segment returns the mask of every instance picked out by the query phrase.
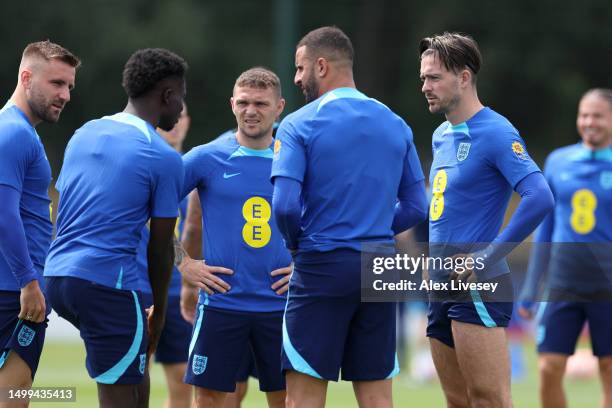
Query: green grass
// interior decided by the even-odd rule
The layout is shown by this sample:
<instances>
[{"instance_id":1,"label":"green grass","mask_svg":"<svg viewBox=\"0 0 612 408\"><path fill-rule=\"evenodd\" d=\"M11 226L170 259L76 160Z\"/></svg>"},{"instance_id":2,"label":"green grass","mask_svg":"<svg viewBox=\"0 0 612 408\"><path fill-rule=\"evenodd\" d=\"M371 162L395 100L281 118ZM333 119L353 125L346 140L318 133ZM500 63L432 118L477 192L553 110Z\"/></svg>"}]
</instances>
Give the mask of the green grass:
<instances>
[{"instance_id":1,"label":"green grass","mask_svg":"<svg viewBox=\"0 0 612 408\"><path fill-rule=\"evenodd\" d=\"M45 344L45 348L36 378L35 386L76 386L77 403L31 403L32 407L97 407L97 396L95 383L89 378L84 365L85 356L82 342L60 343L56 341L50 341ZM445 403L438 383L422 384L411 384L407 377L400 374L394 382L394 401L396 407L442 407ZM538 407L536 367L536 361L532 343L527 348L528 377L520 382L513 384L513 393L514 405L518 408ZM570 407L589 408L599 406L600 400L600 388L598 382L594 381L566 381L566 388ZM350 383L339 383L330 383L327 407L356 407ZM160 365L154 364L151 374L151 390L150 407L163 407L165 396L165 382ZM242 407L266 407L265 397L258 389L258 384L252 380L249 385L249 391Z\"/></svg>"}]
</instances>

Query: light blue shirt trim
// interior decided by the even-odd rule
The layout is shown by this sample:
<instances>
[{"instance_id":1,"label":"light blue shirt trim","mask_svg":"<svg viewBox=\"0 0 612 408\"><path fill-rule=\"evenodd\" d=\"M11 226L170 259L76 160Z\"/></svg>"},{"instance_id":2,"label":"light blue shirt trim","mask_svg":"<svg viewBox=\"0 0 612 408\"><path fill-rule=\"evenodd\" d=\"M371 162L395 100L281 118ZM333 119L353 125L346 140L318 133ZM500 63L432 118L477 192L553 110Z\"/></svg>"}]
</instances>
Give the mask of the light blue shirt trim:
<instances>
[{"instance_id":1,"label":"light blue shirt trim","mask_svg":"<svg viewBox=\"0 0 612 408\"><path fill-rule=\"evenodd\" d=\"M137 294L133 289L131 292L134 298L136 313L137 326L133 341L129 349L122 359L114 366L107 371L94 378L94 381L104 384L115 384L118 379L122 376L135 359L137 357L143 338L143 328L142 315Z\"/></svg>"},{"instance_id":2,"label":"light blue shirt trim","mask_svg":"<svg viewBox=\"0 0 612 408\"><path fill-rule=\"evenodd\" d=\"M453 133L462 133L466 135L471 138L469 130L469 128L466 122L462 122L462 123L455 125L448 124L450 125L444 130L443 135Z\"/></svg>"},{"instance_id":3,"label":"light blue shirt trim","mask_svg":"<svg viewBox=\"0 0 612 408\"><path fill-rule=\"evenodd\" d=\"M323 379L321 375L318 374L298 352L293 346L290 340L287 329L286 325L286 321L285 317L287 308L287 303L285 306L285 311L283 315L283 348L294 370L308 375L319 379ZM289 299L289 291L286 298Z\"/></svg>"},{"instance_id":4,"label":"light blue shirt trim","mask_svg":"<svg viewBox=\"0 0 612 408\"><path fill-rule=\"evenodd\" d=\"M135 127L141 131L147 138L150 144L151 142L151 137L147 123L142 119L136 116L126 112L120 112L110 116L105 116L101 119L106 119L121 123L130 125Z\"/></svg>"},{"instance_id":5,"label":"light blue shirt trim","mask_svg":"<svg viewBox=\"0 0 612 408\"><path fill-rule=\"evenodd\" d=\"M574 161L598 160L603 161L612 162L612 147L608 147L594 151L588 148L584 144L580 144L577 150L570 158Z\"/></svg>"},{"instance_id":6,"label":"light blue shirt trim","mask_svg":"<svg viewBox=\"0 0 612 408\"><path fill-rule=\"evenodd\" d=\"M244 146L240 146L237 150L232 153L228 159L229 160L236 157L245 157L249 156L260 157L269 159L273 159L273 152L271 148L262 149L260 150L256 149L252 149Z\"/></svg>"},{"instance_id":7,"label":"light blue shirt trim","mask_svg":"<svg viewBox=\"0 0 612 408\"><path fill-rule=\"evenodd\" d=\"M390 379L394 377L400 373L400 368L397 353L395 353L394 363L394 367L390 374L386 377L386 379Z\"/></svg>"},{"instance_id":8,"label":"light blue shirt trim","mask_svg":"<svg viewBox=\"0 0 612 408\"><path fill-rule=\"evenodd\" d=\"M497 325L488 312L484 303L483 302L479 292L475 290L470 291L473 301L474 301L474 305L479 316L479 317L485 326L490 328L497 327Z\"/></svg>"},{"instance_id":9,"label":"light blue shirt trim","mask_svg":"<svg viewBox=\"0 0 612 408\"><path fill-rule=\"evenodd\" d=\"M321 100L317 108L317 112L326 104L334 100L339 99L345 98L360 99L369 99L367 96L360 92L354 88L344 87L342 88L338 88L328 92Z\"/></svg>"},{"instance_id":10,"label":"light blue shirt trim","mask_svg":"<svg viewBox=\"0 0 612 408\"><path fill-rule=\"evenodd\" d=\"M122 289L122 285L123 271L123 267L121 267L117 281L115 287L117 289Z\"/></svg>"},{"instance_id":11,"label":"light blue shirt trim","mask_svg":"<svg viewBox=\"0 0 612 408\"><path fill-rule=\"evenodd\" d=\"M5 111L15 105L14 104L10 99L9 101L7 101L5 105L0 110L0 114L1 114Z\"/></svg>"}]
</instances>

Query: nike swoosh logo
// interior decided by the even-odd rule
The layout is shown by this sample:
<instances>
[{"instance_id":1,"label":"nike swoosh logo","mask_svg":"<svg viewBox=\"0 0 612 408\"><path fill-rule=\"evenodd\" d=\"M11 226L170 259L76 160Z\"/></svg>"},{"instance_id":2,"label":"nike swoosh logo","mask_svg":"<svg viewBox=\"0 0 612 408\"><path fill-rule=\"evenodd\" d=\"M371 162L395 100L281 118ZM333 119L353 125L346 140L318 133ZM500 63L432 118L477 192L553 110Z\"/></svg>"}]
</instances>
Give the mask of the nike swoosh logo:
<instances>
[{"instance_id":1,"label":"nike swoosh logo","mask_svg":"<svg viewBox=\"0 0 612 408\"><path fill-rule=\"evenodd\" d=\"M241 172L228 174L224 172L223 177L225 179L227 179L238 175L242 173Z\"/></svg>"}]
</instances>

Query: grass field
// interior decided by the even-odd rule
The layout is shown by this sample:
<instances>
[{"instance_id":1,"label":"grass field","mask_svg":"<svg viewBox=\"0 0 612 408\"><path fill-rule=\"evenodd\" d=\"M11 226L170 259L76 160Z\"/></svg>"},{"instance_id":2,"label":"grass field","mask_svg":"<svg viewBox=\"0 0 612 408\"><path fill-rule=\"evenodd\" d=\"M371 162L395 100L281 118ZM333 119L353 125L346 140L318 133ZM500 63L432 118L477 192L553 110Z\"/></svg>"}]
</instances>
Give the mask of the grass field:
<instances>
[{"instance_id":1,"label":"grass field","mask_svg":"<svg viewBox=\"0 0 612 408\"><path fill-rule=\"evenodd\" d=\"M73 403L31 403L32 407L97 407L96 384L89 378L84 365L84 349L81 342L61 343L57 341L50 341L45 344L43 356L36 378L35 386L76 386L77 401ZM400 374L394 382L394 401L396 407L444 407L442 394L437 383L424 384L411 384L407 378ZM521 408L538 407L537 396L537 381L535 367L535 355L531 344L527 353L529 376L520 382L513 384L514 407ZM600 398L600 388L597 381L567 381L566 386L570 407L591 408L599 406ZM351 384L347 383L332 383L329 388L327 407L355 407ZM160 367L156 364L152 369L150 407L163 407L165 396L165 381ZM258 383L251 381L249 391L243 407L266 407L264 395L258 391Z\"/></svg>"}]
</instances>

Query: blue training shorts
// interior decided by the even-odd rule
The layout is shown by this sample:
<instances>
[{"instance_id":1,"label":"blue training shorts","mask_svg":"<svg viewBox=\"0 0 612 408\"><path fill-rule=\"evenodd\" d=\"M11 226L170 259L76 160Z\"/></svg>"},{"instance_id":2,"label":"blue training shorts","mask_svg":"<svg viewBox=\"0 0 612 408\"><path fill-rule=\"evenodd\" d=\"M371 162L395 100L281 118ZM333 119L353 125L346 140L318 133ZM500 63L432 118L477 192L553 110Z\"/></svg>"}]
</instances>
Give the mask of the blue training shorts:
<instances>
[{"instance_id":1,"label":"blue training shorts","mask_svg":"<svg viewBox=\"0 0 612 408\"><path fill-rule=\"evenodd\" d=\"M595 301L591 302L555 301L542 303L538 313L541 317L538 324L536 337L537 349L538 353L556 353L570 355L574 353L577 341L586 322L588 322L593 352L594 356L603 357L612 355L612 302Z\"/></svg>"},{"instance_id":2,"label":"blue training shorts","mask_svg":"<svg viewBox=\"0 0 612 408\"><path fill-rule=\"evenodd\" d=\"M47 295L51 305L58 315L71 323L78 329L84 341L87 355L86 366L89 374L96 382L104 384L138 384L142 382L147 362L146 348L147 344L147 331L146 316L140 293L136 291L116 289L93 282L72 277L46 277Z\"/></svg>"},{"instance_id":3,"label":"blue training shorts","mask_svg":"<svg viewBox=\"0 0 612 408\"><path fill-rule=\"evenodd\" d=\"M462 292L458 295L448 295L446 300L434 301L429 300L428 315L427 337L435 338L450 347L454 348L454 342L451 321L455 321L488 327L507 327L512 316L513 302L507 301L491 301L491 299L511 299L513 290L510 274L505 274L492 279L486 282L499 282L497 295L477 290ZM437 299L444 299L444 295L435 295Z\"/></svg>"},{"instance_id":4,"label":"blue training shorts","mask_svg":"<svg viewBox=\"0 0 612 408\"><path fill-rule=\"evenodd\" d=\"M46 317L42 323L35 323L30 321L17 319L21 309L20 302L20 292L14 291L0 291L0 368L2 368L10 353L15 352L30 367L32 380L34 378L39 362L43 347L48 320ZM50 311L49 307L46 308Z\"/></svg>"},{"instance_id":5,"label":"blue training shorts","mask_svg":"<svg viewBox=\"0 0 612 408\"><path fill-rule=\"evenodd\" d=\"M327 252L300 252L295 258L294 272L291 278L286 309L283 324L282 370L293 370L321 379L337 381L341 369L343 381L371 381L391 378L400 371L396 354L396 303L362 303L360 283L361 255L357 250L338 249Z\"/></svg>"},{"instance_id":6,"label":"blue training shorts","mask_svg":"<svg viewBox=\"0 0 612 408\"><path fill-rule=\"evenodd\" d=\"M185 377L185 382L200 387L225 392L234 392L236 381L245 380L244 373L251 368L247 365L250 344L257 371L261 391L268 392L285 390L285 379L281 372L280 361L282 312L245 312L213 308L199 303L189 354L188 368Z\"/></svg>"}]
</instances>

